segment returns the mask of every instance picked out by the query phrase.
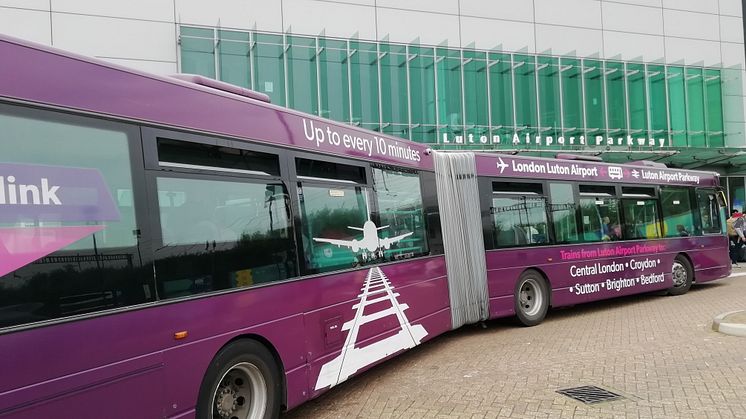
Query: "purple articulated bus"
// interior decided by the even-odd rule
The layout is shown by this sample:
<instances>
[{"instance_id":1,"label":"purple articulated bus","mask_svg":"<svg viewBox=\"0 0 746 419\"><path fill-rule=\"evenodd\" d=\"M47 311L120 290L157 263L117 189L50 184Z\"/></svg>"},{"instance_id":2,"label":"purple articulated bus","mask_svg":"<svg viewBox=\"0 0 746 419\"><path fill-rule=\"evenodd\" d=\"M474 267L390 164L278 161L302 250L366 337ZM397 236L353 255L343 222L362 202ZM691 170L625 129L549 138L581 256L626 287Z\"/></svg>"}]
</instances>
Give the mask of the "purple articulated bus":
<instances>
[{"instance_id":1,"label":"purple articulated bus","mask_svg":"<svg viewBox=\"0 0 746 419\"><path fill-rule=\"evenodd\" d=\"M682 295L692 284L729 275L723 201L715 174L666 169L648 164L614 165L578 160L434 152L422 145L274 106L265 95L196 76L159 77L7 37L0 39L0 417L149 418L272 418L385 360L460 325L513 315L526 325L538 324L552 307L656 290Z\"/></svg>"}]
</instances>

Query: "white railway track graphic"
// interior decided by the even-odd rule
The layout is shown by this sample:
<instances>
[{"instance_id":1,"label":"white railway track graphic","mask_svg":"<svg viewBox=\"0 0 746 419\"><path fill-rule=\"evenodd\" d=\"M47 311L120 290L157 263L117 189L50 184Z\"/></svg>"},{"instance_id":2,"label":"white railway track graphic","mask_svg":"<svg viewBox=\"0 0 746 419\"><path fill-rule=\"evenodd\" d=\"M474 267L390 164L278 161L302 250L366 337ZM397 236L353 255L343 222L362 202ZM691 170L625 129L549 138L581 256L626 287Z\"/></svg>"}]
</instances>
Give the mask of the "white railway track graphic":
<instances>
[{"instance_id":1,"label":"white railway track graphic","mask_svg":"<svg viewBox=\"0 0 746 419\"><path fill-rule=\"evenodd\" d=\"M322 366L315 388L317 390L338 384L344 381L362 368L399 351L411 348L419 344L427 332L422 325L411 325L403 311L409 308L407 304L400 304L397 300L399 294L394 292L389 280L379 267L369 269L363 288L361 288L360 301L352 307L356 312L355 317L343 325L342 330L348 332L342 351L338 356ZM360 327L368 323L382 319L395 314L401 327L398 333L364 347L355 347ZM391 306L370 314L364 314L365 307L385 301L390 302Z\"/></svg>"}]
</instances>

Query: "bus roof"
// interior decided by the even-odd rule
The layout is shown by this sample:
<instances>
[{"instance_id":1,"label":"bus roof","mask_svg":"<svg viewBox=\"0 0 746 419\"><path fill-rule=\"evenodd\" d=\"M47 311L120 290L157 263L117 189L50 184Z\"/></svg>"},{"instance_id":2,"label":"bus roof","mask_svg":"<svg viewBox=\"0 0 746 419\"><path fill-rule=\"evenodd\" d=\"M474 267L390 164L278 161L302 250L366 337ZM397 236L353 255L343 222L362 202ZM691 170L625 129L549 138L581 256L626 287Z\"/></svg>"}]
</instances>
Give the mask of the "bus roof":
<instances>
[{"instance_id":1,"label":"bus roof","mask_svg":"<svg viewBox=\"0 0 746 419\"><path fill-rule=\"evenodd\" d=\"M434 166L432 155L426 145L347 125L267 103L261 98L209 87L175 78L154 75L0 34L0 67L3 75L0 79L0 97L76 110L163 126L243 139L249 139L303 150L328 152L335 155L431 170Z\"/></svg>"}]
</instances>

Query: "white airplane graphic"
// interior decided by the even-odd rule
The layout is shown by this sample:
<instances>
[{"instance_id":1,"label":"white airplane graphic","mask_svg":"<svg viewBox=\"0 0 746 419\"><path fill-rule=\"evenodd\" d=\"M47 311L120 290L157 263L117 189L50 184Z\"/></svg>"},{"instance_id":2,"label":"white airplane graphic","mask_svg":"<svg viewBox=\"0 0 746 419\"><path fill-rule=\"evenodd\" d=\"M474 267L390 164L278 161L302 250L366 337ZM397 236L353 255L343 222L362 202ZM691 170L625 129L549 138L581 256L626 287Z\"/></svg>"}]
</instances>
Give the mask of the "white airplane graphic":
<instances>
[{"instance_id":1,"label":"white airplane graphic","mask_svg":"<svg viewBox=\"0 0 746 419\"><path fill-rule=\"evenodd\" d=\"M374 222L369 220L364 223L363 228L347 226L350 229L364 232L362 240L346 240L319 238L313 238L315 242L328 243L341 247L343 246L348 247L355 253L362 249L372 252L376 251L382 247L385 249L389 249L391 245L413 234L412 232L389 238L379 238L378 231L390 227L388 226L377 227Z\"/></svg>"},{"instance_id":2,"label":"white airplane graphic","mask_svg":"<svg viewBox=\"0 0 746 419\"><path fill-rule=\"evenodd\" d=\"M501 169L500 170L501 175L504 171L509 165L504 162L501 157L498 157L499 161L497 164L497 168Z\"/></svg>"}]
</instances>

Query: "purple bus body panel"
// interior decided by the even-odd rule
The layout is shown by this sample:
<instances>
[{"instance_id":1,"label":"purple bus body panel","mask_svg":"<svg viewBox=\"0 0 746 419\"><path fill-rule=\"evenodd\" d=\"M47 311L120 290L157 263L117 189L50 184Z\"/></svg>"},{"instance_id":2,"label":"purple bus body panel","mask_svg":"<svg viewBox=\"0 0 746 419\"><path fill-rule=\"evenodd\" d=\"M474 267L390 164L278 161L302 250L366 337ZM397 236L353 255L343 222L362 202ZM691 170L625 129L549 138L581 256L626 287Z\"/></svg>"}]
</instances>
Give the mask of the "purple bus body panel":
<instances>
[{"instance_id":1,"label":"purple bus body panel","mask_svg":"<svg viewBox=\"0 0 746 419\"><path fill-rule=\"evenodd\" d=\"M599 182L610 182L658 185L682 185L709 187L718 185L717 175L710 172L683 171L674 169L666 169L628 164L619 164L601 163L573 160L560 160L535 157L503 156L478 154L476 158L477 174L481 176L488 176L510 178L528 178L557 180Z\"/></svg>"},{"instance_id":2,"label":"purple bus body panel","mask_svg":"<svg viewBox=\"0 0 746 419\"><path fill-rule=\"evenodd\" d=\"M727 250L727 240L723 235L685 238L663 239L647 241L593 243L558 246L550 246L492 251L487 252L486 259L490 300L490 314L493 318L515 314L513 298L519 275L529 267L537 269L548 278L552 289L552 306L557 307L657 290L666 289L672 286L671 269L675 256L683 252L692 262L696 282L706 282L727 276L731 270ZM589 287L582 284L599 284Z\"/></svg>"},{"instance_id":3,"label":"purple bus body panel","mask_svg":"<svg viewBox=\"0 0 746 419\"><path fill-rule=\"evenodd\" d=\"M249 138L269 143L363 159L375 158L383 162L432 170L434 165L432 156L426 153L427 146L311 116L255 100L172 79L150 75L65 54L45 52L10 40L6 37L0 37L0 58L0 67L4 76L0 78L0 91L3 96L157 123L237 137ZM192 103L200 103L200 107L193 107Z\"/></svg>"},{"instance_id":4,"label":"purple bus body panel","mask_svg":"<svg viewBox=\"0 0 746 419\"><path fill-rule=\"evenodd\" d=\"M235 337L253 334L268 340L278 352L286 372L288 407L292 408L320 392L313 390L320 364L325 355L339 352L344 339L331 345L324 341L323 321L339 316L344 321L351 320L368 268L354 271L187 301L12 334L0 340L0 345L35 349L21 352L5 350L9 355L0 359L3 380L0 384L0 412L25 416L31 412L63 408L65 413L84 418L87 411L101 412L110 403L130 403L137 394L142 393L143 400L152 400L152 405L143 404L139 415L170 416L194 408L200 384L210 361L220 348ZM411 306L406 314L412 324L422 324L428 332L427 339L451 329L444 257L433 257L421 260L391 264L381 267L400 296L398 302ZM358 346L400 327L398 322L387 322L383 319L377 327L359 335ZM93 388L99 403L82 405L75 401L79 391ZM189 338L179 341L173 339L174 332L188 330ZM131 411L123 408L121 417L132 417ZM162 406L170 406L173 411L161 412ZM310 376L306 363L313 364ZM373 363L358 371L367 370Z\"/></svg>"}]
</instances>

